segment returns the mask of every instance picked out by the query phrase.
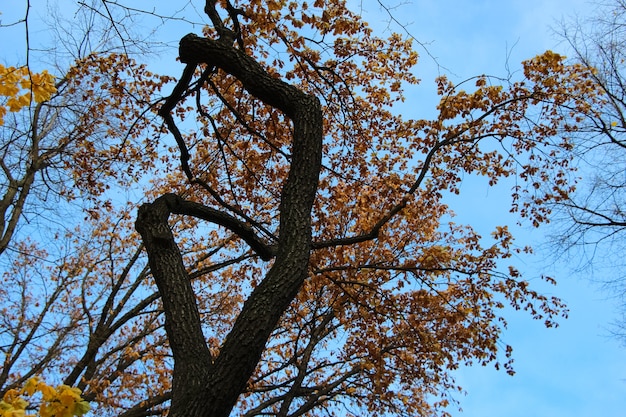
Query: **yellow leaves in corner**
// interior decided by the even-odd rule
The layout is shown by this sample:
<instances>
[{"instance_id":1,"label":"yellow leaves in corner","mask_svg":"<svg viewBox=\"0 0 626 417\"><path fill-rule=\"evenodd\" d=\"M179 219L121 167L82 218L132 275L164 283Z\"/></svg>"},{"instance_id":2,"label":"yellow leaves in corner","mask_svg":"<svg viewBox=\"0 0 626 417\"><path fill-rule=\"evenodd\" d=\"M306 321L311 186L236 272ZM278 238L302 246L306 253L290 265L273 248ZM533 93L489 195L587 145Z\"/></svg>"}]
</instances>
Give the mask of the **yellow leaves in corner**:
<instances>
[{"instance_id":1,"label":"yellow leaves in corner","mask_svg":"<svg viewBox=\"0 0 626 417\"><path fill-rule=\"evenodd\" d=\"M0 104L0 125L3 125L3 119L7 111L16 112L30 105L33 99L37 104L48 100L56 92L55 81L54 77L45 70L40 73L31 73L26 66L17 68L13 67L6 67L0 64L0 96L8 97L5 104ZM20 95L21 90L27 91Z\"/></svg>"},{"instance_id":2,"label":"yellow leaves in corner","mask_svg":"<svg viewBox=\"0 0 626 417\"><path fill-rule=\"evenodd\" d=\"M12 389L6 392L3 398L0 402L0 417L35 417L35 415L30 414L26 416L25 411L29 404L23 397L25 395L32 398L37 392L41 393L41 402L37 416L40 417L68 417L81 416L87 413L90 409L89 403L81 398L81 391L77 388L70 387L66 385L60 385L55 388L47 384L37 377L34 377L29 379L21 390Z\"/></svg>"}]
</instances>

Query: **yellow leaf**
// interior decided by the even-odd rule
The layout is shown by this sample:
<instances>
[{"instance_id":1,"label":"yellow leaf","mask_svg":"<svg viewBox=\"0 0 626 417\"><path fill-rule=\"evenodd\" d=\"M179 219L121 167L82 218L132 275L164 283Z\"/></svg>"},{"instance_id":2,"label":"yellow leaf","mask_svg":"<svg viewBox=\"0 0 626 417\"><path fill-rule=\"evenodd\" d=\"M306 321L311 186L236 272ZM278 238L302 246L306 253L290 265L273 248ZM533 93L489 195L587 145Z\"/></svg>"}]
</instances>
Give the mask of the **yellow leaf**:
<instances>
[{"instance_id":1,"label":"yellow leaf","mask_svg":"<svg viewBox=\"0 0 626 417\"><path fill-rule=\"evenodd\" d=\"M39 378L37 377L31 377L27 382L23 388L22 391L23 392L30 396L32 396L38 389L39 382Z\"/></svg>"},{"instance_id":2,"label":"yellow leaf","mask_svg":"<svg viewBox=\"0 0 626 417\"><path fill-rule=\"evenodd\" d=\"M85 414L89 411L90 411L90 405L87 401L81 400L75 404L74 411L74 415L79 416L81 416Z\"/></svg>"},{"instance_id":3,"label":"yellow leaf","mask_svg":"<svg viewBox=\"0 0 626 417\"><path fill-rule=\"evenodd\" d=\"M39 389L42 393L44 401L50 401L57 397L57 392L53 387L49 386L46 384L40 384Z\"/></svg>"}]
</instances>

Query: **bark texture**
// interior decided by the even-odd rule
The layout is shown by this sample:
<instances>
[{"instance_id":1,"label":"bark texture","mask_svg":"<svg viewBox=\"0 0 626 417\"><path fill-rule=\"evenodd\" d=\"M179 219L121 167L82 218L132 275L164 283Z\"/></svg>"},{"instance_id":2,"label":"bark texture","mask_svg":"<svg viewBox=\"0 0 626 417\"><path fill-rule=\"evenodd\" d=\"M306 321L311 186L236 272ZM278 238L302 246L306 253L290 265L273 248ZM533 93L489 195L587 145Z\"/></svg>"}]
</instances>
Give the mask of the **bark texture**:
<instances>
[{"instance_id":1,"label":"bark texture","mask_svg":"<svg viewBox=\"0 0 626 417\"><path fill-rule=\"evenodd\" d=\"M311 212L318 185L322 148L323 127L321 106L318 99L270 75L252 58L225 42L188 34L180 41L180 58L183 63L194 66L201 63L219 68L240 80L245 89L261 101L280 110L292 120L294 130L291 166L281 194L280 211L280 233L277 246L270 248L255 237L251 230L227 214L186 202L174 195L165 195L140 208L135 226L144 240L151 270L160 292L166 319L166 329L174 357L174 375L170 416L201 417L228 417L258 363L270 335L277 325L281 316L295 296L306 278L311 247ZM236 233L252 247L262 259L274 258L273 266L245 303L218 356L212 357L204 339L194 294L179 251L168 224L169 213L188 214L217 223Z\"/></svg>"}]
</instances>

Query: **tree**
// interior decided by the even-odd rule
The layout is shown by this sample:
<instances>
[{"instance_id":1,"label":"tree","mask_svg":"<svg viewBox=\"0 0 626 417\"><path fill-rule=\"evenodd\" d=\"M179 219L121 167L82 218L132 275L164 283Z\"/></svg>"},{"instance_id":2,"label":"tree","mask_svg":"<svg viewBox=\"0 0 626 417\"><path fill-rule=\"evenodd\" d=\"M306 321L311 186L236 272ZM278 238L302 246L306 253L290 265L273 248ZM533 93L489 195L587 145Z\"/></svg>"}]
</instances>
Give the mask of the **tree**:
<instances>
[{"instance_id":1,"label":"tree","mask_svg":"<svg viewBox=\"0 0 626 417\"><path fill-rule=\"evenodd\" d=\"M624 292L624 275L614 276L616 267L623 264L621 254L624 248L624 233L626 229L626 214L624 207L626 196L626 178L623 167L626 156L626 88L626 34L624 27L626 20L626 1L616 0L600 5L596 15L581 22L564 23L559 34L568 44L574 53L573 61L580 63L590 74L591 78L602 95L602 101L592 100L591 111L587 114L573 143L572 151L580 172L577 191L559 203L557 212L562 216L556 217L563 228L554 236L557 242L569 249L579 249L585 254L583 258L598 268L611 267L608 283L622 299Z\"/></svg>"},{"instance_id":2,"label":"tree","mask_svg":"<svg viewBox=\"0 0 626 417\"><path fill-rule=\"evenodd\" d=\"M71 27L83 30L77 37L69 36L67 43L57 41L53 56L59 61L50 63L49 70L57 74L51 94L38 99L32 71L25 65L11 71L10 75L21 74L22 80L4 76L1 80L10 112L5 113L1 134L2 152L2 239L0 247L2 266L2 288L0 292L0 307L2 314L0 386L3 395L18 391L37 375L46 375L46 380L80 388L88 400L112 404L134 394L132 389L106 402L98 397L106 387L116 387L121 379L129 386L138 385L135 372L125 373L139 358L131 349L139 344L156 356L164 343L163 338L151 334L160 327L158 317L148 318L157 298L153 291L145 291L146 270L134 270L141 248L123 245L130 225L129 208L125 203L114 207L110 188L128 186L147 174L157 158L154 140L160 127L153 124L154 137L139 137L155 116L150 110L152 97L169 78L155 76L110 45L94 24L94 11L79 12L74 15ZM21 100L22 106L11 106L13 97L28 98L32 94L36 100ZM96 32L97 44L90 39L91 31ZM99 47L99 52L91 53L88 48ZM136 157L140 154L145 158L141 163Z\"/></svg>"},{"instance_id":3,"label":"tree","mask_svg":"<svg viewBox=\"0 0 626 417\"><path fill-rule=\"evenodd\" d=\"M0 105L0 125L4 125L4 117L8 111L17 112L31 104L33 100L38 104L49 100L51 96L56 90L53 77L45 71L41 74L33 74L25 67L17 68L0 66L0 95L6 96L6 105ZM33 150L33 161L22 177L18 179L14 178L15 173L7 165L3 157L2 166L7 184L5 193L0 204L1 219L0 228L1 233L0 240L0 254L5 250L14 233L21 215L21 211L31 187L37 167L39 155L36 155L37 151ZM26 92L19 94L23 88ZM34 148L39 147L35 143ZM10 146L7 142L6 147Z\"/></svg>"},{"instance_id":4,"label":"tree","mask_svg":"<svg viewBox=\"0 0 626 417\"><path fill-rule=\"evenodd\" d=\"M71 234L66 251L51 259L15 239L4 280L16 280L4 298L15 313L5 319L3 391L41 372L61 377L66 385L79 387L100 415L227 416L231 414L292 416L330 414L367 414L428 415L441 414L458 388L450 372L462 364L499 362L511 373L511 348L499 346L499 335L506 322L499 312L507 302L552 326L565 309L560 300L535 293L516 269L501 263L519 251L505 225L497 227L491 237L481 238L470 226L453 224L445 194L460 193L463 174L483 174L491 185L508 176L518 176L512 208L537 225L546 220L551 203L568 197L569 158L559 156L570 147L568 136L577 130L576 115L587 115L596 87L581 65L566 65L561 56L550 51L524 63L523 79L510 81L482 75L455 86L444 77L436 79L440 99L434 120L416 120L399 116L392 107L405 99L404 91L418 81L412 73L418 57L409 40L395 33L382 39L341 0L307 2L253 1L236 4L208 0L203 7L209 22L201 35L189 34L180 39L179 56L185 67L170 95L160 102L155 96L168 78L156 77L124 55L92 54L86 69L74 63L76 95L105 91L102 105L85 114L86 134L72 152L74 164L64 166L77 182L60 183L85 200L85 225ZM105 17L123 3L92 3L87 10ZM142 193L138 200L122 199L111 192L123 189ZM141 202L134 224L139 235L133 233L130 210ZM539 186L549 178L559 179L550 191ZM152 117L151 108L163 119L166 130ZM174 137L174 146L168 145L166 131Z\"/></svg>"}]
</instances>

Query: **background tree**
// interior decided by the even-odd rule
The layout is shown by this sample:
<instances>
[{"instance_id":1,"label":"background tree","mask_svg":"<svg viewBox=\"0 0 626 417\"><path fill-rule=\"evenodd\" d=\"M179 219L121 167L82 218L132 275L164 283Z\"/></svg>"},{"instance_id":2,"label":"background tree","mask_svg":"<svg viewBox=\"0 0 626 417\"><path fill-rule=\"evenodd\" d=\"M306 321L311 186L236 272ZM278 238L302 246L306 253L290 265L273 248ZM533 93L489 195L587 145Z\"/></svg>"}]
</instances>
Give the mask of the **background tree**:
<instances>
[{"instance_id":1,"label":"background tree","mask_svg":"<svg viewBox=\"0 0 626 417\"><path fill-rule=\"evenodd\" d=\"M52 255L16 237L5 254L3 348L3 390L22 384L33 374L44 373L81 388L99 415L274 415L353 414L435 415L443 413L457 387L450 373L461 364L501 362L510 373L510 347L498 343L505 321L499 312L507 302L551 326L564 309L560 301L534 292L515 268L501 264L517 251L505 224L483 239L468 226L453 224L444 195L459 192L463 174L483 174L491 184L513 174L521 180L513 195L513 208L536 225L545 220L551 202L566 198L571 185L567 184L569 135L576 130L575 116L588 114L596 89L582 66L566 64L551 51L524 63L523 80L505 80L483 75L454 86L444 76L436 80L440 99L437 118L417 121L399 116L393 106L404 100L404 89L418 82L413 73L418 58L409 41L396 33L382 39L342 1L307 2L253 1L239 3L207 1L203 5L208 24L201 33L182 36L178 57L186 66L168 98L159 102L155 97L168 78L155 76L123 54L95 53L71 63L71 77L45 106L77 97L95 106L59 126L81 132L61 167L63 193L83 211L80 229L59 228L69 239ZM137 12L119 2L95 2L83 7L90 17ZM142 243L132 229L132 211L142 202L135 221ZM549 178L562 178L548 192L540 186ZM167 16L156 9L143 16ZM46 249L56 241L42 238ZM170 138L152 109L163 119Z\"/></svg>"},{"instance_id":2,"label":"background tree","mask_svg":"<svg viewBox=\"0 0 626 417\"><path fill-rule=\"evenodd\" d=\"M568 44L574 52L573 61L580 63L591 74L591 78L602 93L602 102L595 101L591 111L584 120L584 125L575 137L572 150L579 172L577 191L558 204L559 224L562 228L555 237L557 242L569 249L575 249L577 254L582 253L584 262L598 270L611 266L610 278L602 279L625 303L624 275L613 276L617 266L623 265L624 238L626 230L626 167L626 2L619 0L600 4L596 14L585 20L564 23L559 34ZM624 323L617 323L623 333Z\"/></svg>"},{"instance_id":3,"label":"background tree","mask_svg":"<svg viewBox=\"0 0 626 417\"><path fill-rule=\"evenodd\" d=\"M83 9L74 14L71 28L76 31L59 33L54 51L45 55L49 71L57 75L54 94L38 101L36 88L31 90L36 100L26 100L23 107L12 106L8 96L6 103L12 112L6 112L1 132L3 177L2 182L2 287L0 294L2 316L0 385L3 394L24 386L35 375L44 375L47 381L69 384L84 390L86 399L111 404L123 403L140 389L137 380L144 378L133 367L139 356L130 350L139 344L156 356L164 344L163 338L151 335L160 326L158 318L148 319L157 298L150 286L145 287L146 270L134 269L141 248L124 243L130 227L129 214L133 207L112 192L142 179L158 157L153 140L160 127L152 124L153 137L140 137L155 116L150 110L151 97L168 78L154 76L120 52L129 49L128 44L116 47L95 17L99 10ZM105 388L126 385L125 392L107 401L99 397ZM19 66L26 84L30 83L28 66ZM23 85L22 96L30 96L30 85ZM148 402L154 397L144 391L140 395ZM3 89L13 81L3 77ZM34 63L36 54L29 50L28 56ZM147 159L136 165L139 153Z\"/></svg>"}]
</instances>

